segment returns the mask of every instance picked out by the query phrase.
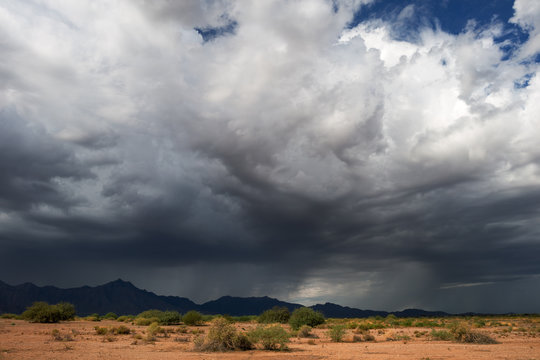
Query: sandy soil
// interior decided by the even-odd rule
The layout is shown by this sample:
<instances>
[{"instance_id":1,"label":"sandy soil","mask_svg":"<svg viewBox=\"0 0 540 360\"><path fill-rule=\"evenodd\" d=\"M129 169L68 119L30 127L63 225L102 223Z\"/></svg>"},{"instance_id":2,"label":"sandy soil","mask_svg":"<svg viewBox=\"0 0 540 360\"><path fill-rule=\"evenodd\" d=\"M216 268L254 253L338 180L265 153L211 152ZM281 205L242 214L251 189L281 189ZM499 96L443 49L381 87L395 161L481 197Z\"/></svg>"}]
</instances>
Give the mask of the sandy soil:
<instances>
[{"instance_id":1,"label":"sandy soil","mask_svg":"<svg viewBox=\"0 0 540 360\"><path fill-rule=\"evenodd\" d=\"M32 324L24 321L0 319L0 359L151 359L298 359L422 359L517 359L521 360L540 359L540 333L536 331L516 331L506 332L498 328L484 328L480 330L497 339L501 343L492 345L480 345L431 340L428 328L407 328L376 330L371 330L377 341L352 343L353 332L349 329L343 343L330 342L325 329L314 329L317 339L291 338L290 351L280 352L257 350L242 352L216 353L203 353L193 351L193 330L208 332L208 326L188 328L188 333L177 333L178 326L165 327L172 333L167 337L160 337L152 344L136 338L144 335L146 327L126 324L136 335L97 336L94 326L109 327L122 325L122 323L111 321L92 322L86 321L76 321L57 324ZM56 340L52 335L53 329L58 329L60 337L70 336L72 341ZM409 340L392 341L386 340L393 335L410 336ZM238 328L249 329L253 324L237 324Z\"/></svg>"}]
</instances>

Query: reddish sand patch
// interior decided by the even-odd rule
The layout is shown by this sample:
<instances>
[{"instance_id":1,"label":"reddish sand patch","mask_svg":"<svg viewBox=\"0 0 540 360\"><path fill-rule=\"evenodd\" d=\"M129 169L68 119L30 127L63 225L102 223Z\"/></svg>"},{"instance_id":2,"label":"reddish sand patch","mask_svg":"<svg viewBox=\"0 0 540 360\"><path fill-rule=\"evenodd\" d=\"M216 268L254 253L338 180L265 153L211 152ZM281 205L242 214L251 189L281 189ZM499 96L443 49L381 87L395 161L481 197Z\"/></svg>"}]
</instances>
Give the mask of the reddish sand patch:
<instances>
[{"instance_id":1,"label":"reddish sand patch","mask_svg":"<svg viewBox=\"0 0 540 360\"><path fill-rule=\"evenodd\" d=\"M277 352L257 350L242 352L216 353L203 353L193 351L193 340L195 336L192 331L208 331L208 326L188 328L188 333L172 332L179 327L166 327L172 333L167 337L159 337L155 343L148 343L135 337L144 337L147 327L126 324L136 335L118 335L109 337L95 334L94 326L107 327L123 325L114 321L91 322L87 321L76 321L57 324L32 324L24 321L0 319L0 359L125 359L298 359L417 359L535 359L540 360L540 333L513 331L505 334L498 328L484 328L480 331L495 337L500 344L488 345L464 344L447 341L432 341L429 336L429 328L407 328L376 330L370 331L376 338L377 342L351 342L353 333L350 329L342 343L331 343L324 329L315 329L316 339L292 338L287 352ZM73 341L60 341L53 339L52 330L57 328L60 336L70 335ZM390 341L386 339L393 333L409 340ZM238 328L250 329L253 324L237 324Z\"/></svg>"}]
</instances>

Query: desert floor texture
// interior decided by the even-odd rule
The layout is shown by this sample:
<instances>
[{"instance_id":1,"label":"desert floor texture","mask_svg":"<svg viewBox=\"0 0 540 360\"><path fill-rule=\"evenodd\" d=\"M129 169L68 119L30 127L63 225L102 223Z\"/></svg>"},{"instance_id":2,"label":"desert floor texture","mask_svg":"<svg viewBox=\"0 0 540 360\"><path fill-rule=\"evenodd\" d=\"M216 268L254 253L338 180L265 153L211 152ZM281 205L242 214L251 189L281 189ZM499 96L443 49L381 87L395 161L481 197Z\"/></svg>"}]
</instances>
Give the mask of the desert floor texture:
<instances>
[{"instance_id":1,"label":"desert floor texture","mask_svg":"<svg viewBox=\"0 0 540 360\"><path fill-rule=\"evenodd\" d=\"M122 323L114 321L102 321L98 323L89 321L73 321L54 324L35 324L20 320L0 319L0 359L145 359L324 359L421 359L425 360L446 359L515 359L523 360L540 359L540 335L536 323L531 324L528 319L513 319L510 323L495 327L486 327L478 330L495 338L500 343L489 345L466 344L449 341L433 340L430 336L430 328L389 328L369 331L375 336L376 342L352 342L353 330L348 330L343 342L337 343L331 342L325 329L313 329L314 338L291 338L288 351L276 351L254 350L242 352L208 353L193 351L193 339L208 331L209 326L184 327L180 333L178 326L165 326L168 333L157 338L155 342L142 341L147 327L125 324L131 331L131 335L98 335L94 326L107 327L117 326ZM248 330L257 324L239 323L235 325L240 329ZM398 338L403 340L388 340Z\"/></svg>"}]
</instances>

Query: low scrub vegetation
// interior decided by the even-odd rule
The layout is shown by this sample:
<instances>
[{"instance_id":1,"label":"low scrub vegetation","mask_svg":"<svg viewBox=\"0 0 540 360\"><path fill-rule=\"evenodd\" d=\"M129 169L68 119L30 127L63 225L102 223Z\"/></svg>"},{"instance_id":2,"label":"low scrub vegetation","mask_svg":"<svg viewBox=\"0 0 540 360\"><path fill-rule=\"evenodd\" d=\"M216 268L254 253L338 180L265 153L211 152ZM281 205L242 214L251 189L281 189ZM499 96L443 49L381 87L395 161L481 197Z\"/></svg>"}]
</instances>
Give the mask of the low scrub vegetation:
<instances>
[{"instance_id":1,"label":"low scrub vegetation","mask_svg":"<svg viewBox=\"0 0 540 360\"><path fill-rule=\"evenodd\" d=\"M259 326L253 330L248 333L248 338L255 344L260 345L263 349L268 350L286 350L290 338L290 334L280 325L273 325L271 326Z\"/></svg>"},{"instance_id":2,"label":"low scrub vegetation","mask_svg":"<svg viewBox=\"0 0 540 360\"><path fill-rule=\"evenodd\" d=\"M4 313L0 315L1 320L2 319L9 319L18 320L22 319L22 316L17 314L9 313Z\"/></svg>"},{"instance_id":3,"label":"low scrub vegetation","mask_svg":"<svg viewBox=\"0 0 540 360\"><path fill-rule=\"evenodd\" d=\"M244 350L249 350L253 348L253 345L245 334L237 331L235 327L230 322L225 319L220 317L213 320L212 324L206 337L200 336L195 339L195 350L200 351L221 351Z\"/></svg>"},{"instance_id":4,"label":"low scrub vegetation","mask_svg":"<svg viewBox=\"0 0 540 360\"><path fill-rule=\"evenodd\" d=\"M102 317L102 319L107 320L117 320L118 317L117 314L113 313L114 312L110 312L106 314Z\"/></svg>"},{"instance_id":5,"label":"low scrub vegetation","mask_svg":"<svg viewBox=\"0 0 540 360\"><path fill-rule=\"evenodd\" d=\"M454 337L456 341L465 343L486 344L495 344L498 342L491 337L485 334L479 332L473 331L468 328L464 326L459 326L452 329L451 332Z\"/></svg>"},{"instance_id":6,"label":"low scrub vegetation","mask_svg":"<svg viewBox=\"0 0 540 360\"><path fill-rule=\"evenodd\" d=\"M59 303L54 305L50 305L45 302L35 302L32 306L28 307L26 311L22 313L22 318L28 321L38 323L55 323L61 321L69 320L73 320L75 316L75 308L72 304L64 302Z\"/></svg>"},{"instance_id":7,"label":"low scrub vegetation","mask_svg":"<svg viewBox=\"0 0 540 360\"><path fill-rule=\"evenodd\" d=\"M106 328L108 327L103 327L95 326L94 329L95 330L97 335L108 335L106 334L113 335L127 335L131 333L131 330L127 327L123 325L119 325L121 326Z\"/></svg>"},{"instance_id":8,"label":"low scrub vegetation","mask_svg":"<svg viewBox=\"0 0 540 360\"><path fill-rule=\"evenodd\" d=\"M454 337L449 331L445 330L438 330L432 329L431 333L430 335L433 340L437 340L448 341L454 340Z\"/></svg>"},{"instance_id":9,"label":"low scrub vegetation","mask_svg":"<svg viewBox=\"0 0 540 360\"><path fill-rule=\"evenodd\" d=\"M300 337L305 338L312 337L313 335L311 331L312 331L312 327L308 325L304 325L299 328L297 336Z\"/></svg>"},{"instance_id":10,"label":"low scrub vegetation","mask_svg":"<svg viewBox=\"0 0 540 360\"><path fill-rule=\"evenodd\" d=\"M177 325L181 323L182 317L180 313L176 311L163 311L154 309L152 310L148 310L138 314L134 324L138 325L147 326L156 321L159 325Z\"/></svg>"},{"instance_id":11,"label":"low scrub vegetation","mask_svg":"<svg viewBox=\"0 0 540 360\"><path fill-rule=\"evenodd\" d=\"M337 342L342 342L344 336L346 332L346 325L341 324L337 324L330 327L328 331L328 335L332 341Z\"/></svg>"},{"instance_id":12,"label":"low scrub vegetation","mask_svg":"<svg viewBox=\"0 0 540 360\"><path fill-rule=\"evenodd\" d=\"M51 331L51 335L54 341L60 341L64 342L69 341L74 341L73 336L69 333L63 333L58 330L58 329L54 329Z\"/></svg>"}]
</instances>

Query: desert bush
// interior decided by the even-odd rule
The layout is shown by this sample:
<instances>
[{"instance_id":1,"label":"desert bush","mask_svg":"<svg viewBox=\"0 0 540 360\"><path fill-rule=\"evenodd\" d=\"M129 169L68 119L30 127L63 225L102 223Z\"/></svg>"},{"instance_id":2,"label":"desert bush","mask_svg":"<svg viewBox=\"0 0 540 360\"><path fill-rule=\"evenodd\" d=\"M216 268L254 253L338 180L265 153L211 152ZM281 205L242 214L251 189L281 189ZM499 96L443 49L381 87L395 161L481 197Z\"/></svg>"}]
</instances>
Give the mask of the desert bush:
<instances>
[{"instance_id":1,"label":"desert bush","mask_svg":"<svg viewBox=\"0 0 540 360\"><path fill-rule=\"evenodd\" d=\"M40 323L53 323L58 322L64 320L72 320L75 315L75 309L73 305L69 303L59 303L55 305L50 305L45 302L35 302L32 306L28 307L26 311L22 313L22 318L31 322Z\"/></svg>"},{"instance_id":2,"label":"desert bush","mask_svg":"<svg viewBox=\"0 0 540 360\"><path fill-rule=\"evenodd\" d=\"M147 310L140 313L135 317L140 318L148 318L146 319L153 318L158 318L158 319L162 316L163 312L163 311L155 309L150 309L152 310Z\"/></svg>"},{"instance_id":3,"label":"desert bush","mask_svg":"<svg viewBox=\"0 0 540 360\"><path fill-rule=\"evenodd\" d=\"M381 323L373 323L367 322L363 322L359 324L357 328L359 330L363 330L380 329L385 328L385 325Z\"/></svg>"},{"instance_id":4,"label":"desert bush","mask_svg":"<svg viewBox=\"0 0 540 360\"><path fill-rule=\"evenodd\" d=\"M272 326L266 326L268 327L259 326L253 330L248 333L248 337L253 343L260 344L264 350L287 350L287 344L289 341L290 336L287 332L282 326L278 325L274 325Z\"/></svg>"},{"instance_id":5,"label":"desert bush","mask_svg":"<svg viewBox=\"0 0 540 360\"><path fill-rule=\"evenodd\" d=\"M111 333L117 335L127 335L131 333L131 329L123 325L121 325L117 327L113 327L108 331Z\"/></svg>"},{"instance_id":6,"label":"desert bush","mask_svg":"<svg viewBox=\"0 0 540 360\"><path fill-rule=\"evenodd\" d=\"M289 323L292 329L297 330L303 325L308 325L312 327L322 324L326 321L324 317L321 312L315 312L312 308L302 307L301 308L295 309L291 315L290 320L289 318Z\"/></svg>"},{"instance_id":7,"label":"desert bush","mask_svg":"<svg viewBox=\"0 0 540 360\"><path fill-rule=\"evenodd\" d=\"M74 340L70 333L65 334L61 333L58 329L54 329L51 331L51 335L54 341L72 341Z\"/></svg>"},{"instance_id":8,"label":"desert bush","mask_svg":"<svg viewBox=\"0 0 540 360\"><path fill-rule=\"evenodd\" d=\"M187 325L192 325L190 326L196 325L200 325L202 322L202 316L199 312L192 310L188 312L182 317L182 321ZM224 318L219 318L222 319Z\"/></svg>"},{"instance_id":9,"label":"desert bush","mask_svg":"<svg viewBox=\"0 0 540 360\"><path fill-rule=\"evenodd\" d=\"M430 335L433 340L437 340L448 341L454 340L454 336L449 332L445 330L438 330L432 329L431 333Z\"/></svg>"},{"instance_id":10,"label":"desert bush","mask_svg":"<svg viewBox=\"0 0 540 360\"><path fill-rule=\"evenodd\" d=\"M180 313L176 311L166 311L162 313L161 317L159 317L159 323L162 325L176 325L180 324L182 317Z\"/></svg>"},{"instance_id":11,"label":"desert bush","mask_svg":"<svg viewBox=\"0 0 540 360\"><path fill-rule=\"evenodd\" d=\"M336 342L340 342L342 341L346 331L346 326L341 324L331 326L327 333L332 341Z\"/></svg>"},{"instance_id":12,"label":"desert bush","mask_svg":"<svg viewBox=\"0 0 540 360\"><path fill-rule=\"evenodd\" d=\"M109 312L103 316L102 319L112 320L116 320L118 318L117 314L116 314L112 312Z\"/></svg>"},{"instance_id":13,"label":"desert bush","mask_svg":"<svg viewBox=\"0 0 540 360\"><path fill-rule=\"evenodd\" d=\"M210 322L217 318L223 317L220 315L213 315L205 314L203 315L202 316L202 322Z\"/></svg>"},{"instance_id":14,"label":"desert bush","mask_svg":"<svg viewBox=\"0 0 540 360\"><path fill-rule=\"evenodd\" d=\"M312 327L308 325L305 325L301 326L298 332L298 337L304 337L304 338L313 336L312 335L311 331L312 329Z\"/></svg>"},{"instance_id":15,"label":"desert bush","mask_svg":"<svg viewBox=\"0 0 540 360\"><path fill-rule=\"evenodd\" d=\"M155 337L156 336L159 334L166 334L166 330L164 328L160 327L158 323L156 322L152 322L154 323L150 324L147 330L147 334L148 334Z\"/></svg>"},{"instance_id":16,"label":"desert bush","mask_svg":"<svg viewBox=\"0 0 540 360\"><path fill-rule=\"evenodd\" d=\"M176 311L164 311L153 309L144 311L137 315L137 321L141 319L150 319L150 322L142 320L138 322L142 325L147 325L153 322L157 322L161 325L175 325L181 323L181 314Z\"/></svg>"},{"instance_id":17,"label":"desert bush","mask_svg":"<svg viewBox=\"0 0 540 360\"><path fill-rule=\"evenodd\" d=\"M413 322L412 326L415 327L435 327L439 326L439 322L438 321L423 319L421 320L417 320Z\"/></svg>"},{"instance_id":18,"label":"desert bush","mask_svg":"<svg viewBox=\"0 0 540 360\"><path fill-rule=\"evenodd\" d=\"M120 322L128 322L133 320L135 318L131 315L127 316L128 315L121 315L123 316L119 316L116 320Z\"/></svg>"},{"instance_id":19,"label":"desert bush","mask_svg":"<svg viewBox=\"0 0 540 360\"><path fill-rule=\"evenodd\" d=\"M221 317L213 320L212 324L206 337L199 336L194 340L195 349L199 351L220 351L243 350L247 350L252 349L253 346L250 340L243 333L239 333L234 326L225 319Z\"/></svg>"},{"instance_id":20,"label":"desert bush","mask_svg":"<svg viewBox=\"0 0 540 360\"><path fill-rule=\"evenodd\" d=\"M291 315L288 309L289 308L276 306L271 309L265 311L258 317L257 321L260 323L279 323L286 324L289 320Z\"/></svg>"},{"instance_id":21,"label":"desert bush","mask_svg":"<svg viewBox=\"0 0 540 360\"><path fill-rule=\"evenodd\" d=\"M93 314L92 314L86 317L85 319L89 321L101 321L101 318L99 314L95 313Z\"/></svg>"},{"instance_id":22,"label":"desert bush","mask_svg":"<svg viewBox=\"0 0 540 360\"><path fill-rule=\"evenodd\" d=\"M104 336L102 341L105 342L113 342L117 340L115 336L112 334L108 334Z\"/></svg>"},{"instance_id":23,"label":"desert bush","mask_svg":"<svg viewBox=\"0 0 540 360\"><path fill-rule=\"evenodd\" d=\"M491 337L485 334L473 331L468 328L464 326L459 326L452 329L451 332L454 337L456 341L461 342L467 343L486 344L497 344L497 341Z\"/></svg>"},{"instance_id":24,"label":"desert bush","mask_svg":"<svg viewBox=\"0 0 540 360\"><path fill-rule=\"evenodd\" d=\"M108 333L108 329L106 327L102 327L96 326L94 328L96 332L97 335L106 335Z\"/></svg>"},{"instance_id":25,"label":"desert bush","mask_svg":"<svg viewBox=\"0 0 540 360\"><path fill-rule=\"evenodd\" d=\"M373 342L376 340L374 336L372 334L365 332L367 333L365 333L358 335L353 335L353 342Z\"/></svg>"},{"instance_id":26,"label":"desert bush","mask_svg":"<svg viewBox=\"0 0 540 360\"><path fill-rule=\"evenodd\" d=\"M156 318L136 318L135 323L135 325L144 326L148 326L153 323L158 323L159 321L159 319L155 317Z\"/></svg>"},{"instance_id":27,"label":"desert bush","mask_svg":"<svg viewBox=\"0 0 540 360\"><path fill-rule=\"evenodd\" d=\"M486 325L486 321L483 319L479 318L474 321L474 326L479 328L487 326Z\"/></svg>"}]
</instances>

